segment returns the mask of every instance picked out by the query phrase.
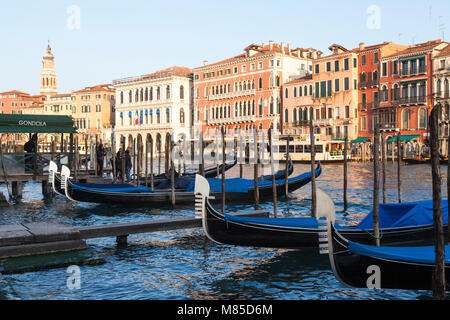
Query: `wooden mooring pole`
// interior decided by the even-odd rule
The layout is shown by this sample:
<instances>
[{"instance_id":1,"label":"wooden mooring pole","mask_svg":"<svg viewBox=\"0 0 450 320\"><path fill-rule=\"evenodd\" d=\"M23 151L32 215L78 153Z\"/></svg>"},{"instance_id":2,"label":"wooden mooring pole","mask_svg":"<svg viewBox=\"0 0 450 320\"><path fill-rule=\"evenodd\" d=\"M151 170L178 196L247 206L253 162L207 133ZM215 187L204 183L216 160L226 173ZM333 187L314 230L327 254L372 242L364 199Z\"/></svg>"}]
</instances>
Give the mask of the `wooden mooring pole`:
<instances>
[{"instance_id":1,"label":"wooden mooring pole","mask_svg":"<svg viewBox=\"0 0 450 320\"><path fill-rule=\"evenodd\" d=\"M433 208L433 223L435 242L435 266L432 281L432 287L434 295L437 300L446 300L445 261L445 252L444 235L442 211L441 198L441 177L440 164L439 141L438 115L440 111L440 105L436 105L432 110L429 118L431 154L432 174Z\"/></svg>"},{"instance_id":2,"label":"wooden mooring pole","mask_svg":"<svg viewBox=\"0 0 450 320\"><path fill-rule=\"evenodd\" d=\"M380 246L379 219L379 134L380 132L378 124L376 124L375 127L373 147L373 180L374 178L373 185L373 215L374 237L376 246Z\"/></svg>"},{"instance_id":3,"label":"wooden mooring pole","mask_svg":"<svg viewBox=\"0 0 450 320\"><path fill-rule=\"evenodd\" d=\"M11 201L12 197L12 195L8 179L7 171L6 168L4 155L2 143L4 134L2 132L0 140L0 149L2 160L2 166L4 178L5 184L6 184L9 198L9 201Z\"/></svg>"},{"instance_id":4,"label":"wooden mooring pole","mask_svg":"<svg viewBox=\"0 0 450 320\"><path fill-rule=\"evenodd\" d=\"M225 198L226 194L225 189L225 167L226 159L225 154L226 150L225 145L225 133L223 125L221 128L222 142L222 187L222 212L225 213L225 202L226 204Z\"/></svg>"},{"instance_id":5,"label":"wooden mooring pole","mask_svg":"<svg viewBox=\"0 0 450 320\"><path fill-rule=\"evenodd\" d=\"M317 212L316 207L317 209L316 189L315 176L315 143L314 128L314 124L312 118L310 121L310 147L311 169L311 192L312 200L311 211L311 215L312 217L316 217Z\"/></svg>"},{"instance_id":6,"label":"wooden mooring pole","mask_svg":"<svg viewBox=\"0 0 450 320\"><path fill-rule=\"evenodd\" d=\"M170 152L167 152L167 154L170 160L171 181L171 197L172 207L174 210L176 201L175 194L175 169L173 156L173 152L174 142L172 141L172 137L170 137L169 144L170 148Z\"/></svg>"},{"instance_id":7,"label":"wooden mooring pole","mask_svg":"<svg viewBox=\"0 0 450 320\"><path fill-rule=\"evenodd\" d=\"M254 130L254 135L253 140L254 138L255 151L254 155L255 159L254 168L254 194L255 202L254 206L255 210L259 210L259 194L258 177L259 173L258 172L258 166L259 154L257 151L257 139L258 129Z\"/></svg>"},{"instance_id":8,"label":"wooden mooring pole","mask_svg":"<svg viewBox=\"0 0 450 320\"><path fill-rule=\"evenodd\" d=\"M386 204L387 202L386 189L386 150L385 135L383 131L381 134L381 150L382 170L382 192L383 204Z\"/></svg>"},{"instance_id":9,"label":"wooden mooring pole","mask_svg":"<svg viewBox=\"0 0 450 320\"><path fill-rule=\"evenodd\" d=\"M150 186L153 191L154 188L154 181L153 164L153 138L149 138L151 139L150 142Z\"/></svg>"},{"instance_id":10,"label":"wooden mooring pole","mask_svg":"<svg viewBox=\"0 0 450 320\"><path fill-rule=\"evenodd\" d=\"M269 129L269 136L270 156L270 161L272 180L273 202L274 204L273 211L275 218L277 215L277 193L275 176L274 167L274 155L272 151L273 149L273 129Z\"/></svg>"},{"instance_id":11,"label":"wooden mooring pole","mask_svg":"<svg viewBox=\"0 0 450 320\"><path fill-rule=\"evenodd\" d=\"M348 131L345 131L344 148L343 154L344 156L343 175L344 175L343 188L343 197L344 207L344 211L347 211L348 207L347 190L347 181L348 175L347 160L347 156L348 150L347 152L348 146Z\"/></svg>"},{"instance_id":12,"label":"wooden mooring pole","mask_svg":"<svg viewBox=\"0 0 450 320\"><path fill-rule=\"evenodd\" d=\"M402 159L401 153L402 155L401 148L401 133L399 130L397 137L397 179L398 199L398 203L402 203L401 184L401 157Z\"/></svg>"},{"instance_id":13,"label":"wooden mooring pole","mask_svg":"<svg viewBox=\"0 0 450 320\"><path fill-rule=\"evenodd\" d=\"M289 169L290 147L290 135L288 135L287 138L286 158L285 165L285 169L286 173L285 178L285 200L288 201L289 199L289 187L288 183L289 175Z\"/></svg>"}]
</instances>

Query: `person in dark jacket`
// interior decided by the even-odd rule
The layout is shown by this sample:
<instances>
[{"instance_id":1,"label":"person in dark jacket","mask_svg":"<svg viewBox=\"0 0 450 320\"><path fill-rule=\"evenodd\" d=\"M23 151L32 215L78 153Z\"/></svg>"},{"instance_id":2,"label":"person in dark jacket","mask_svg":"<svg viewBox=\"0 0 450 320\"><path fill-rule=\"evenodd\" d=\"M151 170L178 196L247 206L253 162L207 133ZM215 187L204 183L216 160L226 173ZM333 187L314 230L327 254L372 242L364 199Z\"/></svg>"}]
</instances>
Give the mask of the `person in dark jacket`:
<instances>
[{"instance_id":1,"label":"person in dark jacket","mask_svg":"<svg viewBox=\"0 0 450 320\"><path fill-rule=\"evenodd\" d=\"M100 143L97 147L96 151L97 165L97 171L98 175L102 175L103 166L104 158L104 149L102 143Z\"/></svg>"},{"instance_id":2,"label":"person in dark jacket","mask_svg":"<svg viewBox=\"0 0 450 320\"><path fill-rule=\"evenodd\" d=\"M115 164L116 172L116 176L118 180L122 180L122 155L121 150L119 150L116 155Z\"/></svg>"},{"instance_id":3,"label":"person in dark jacket","mask_svg":"<svg viewBox=\"0 0 450 320\"><path fill-rule=\"evenodd\" d=\"M26 142L24 146L24 150L28 153L33 153L33 155L36 151L38 138L36 133L34 133L28 142ZM25 163L25 172L33 172L34 162L34 157L35 156L26 154L24 159Z\"/></svg>"},{"instance_id":4,"label":"person in dark jacket","mask_svg":"<svg viewBox=\"0 0 450 320\"><path fill-rule=\"evenodd\" d=\"M127 183L128 182L132 181L131 176L132 160L130 155L130 151L127 149L125 152L125 169Z\"/></svg>"}]
</instances>

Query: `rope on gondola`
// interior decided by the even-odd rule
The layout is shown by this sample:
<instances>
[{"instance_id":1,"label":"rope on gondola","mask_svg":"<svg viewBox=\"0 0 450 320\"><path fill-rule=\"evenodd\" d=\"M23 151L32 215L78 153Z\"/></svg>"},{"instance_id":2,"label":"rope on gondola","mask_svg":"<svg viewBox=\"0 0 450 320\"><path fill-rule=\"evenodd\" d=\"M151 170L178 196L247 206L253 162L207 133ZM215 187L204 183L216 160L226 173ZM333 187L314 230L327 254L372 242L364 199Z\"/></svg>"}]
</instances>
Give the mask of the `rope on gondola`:
<instances>
[{"instance_id":1,"label":"rope on gondola","mask_svg":"<svg viewBox=\"0 0 450 320\"><path fill-rule=\"evenodd\" d=\"M377 237L375 237L375 235L371 233L367 230L361 229L370 235L373 239L381 240L383 237L383 233L381 228L380 230L380 235L377 239Z\"/></svg>"}]
</instances>

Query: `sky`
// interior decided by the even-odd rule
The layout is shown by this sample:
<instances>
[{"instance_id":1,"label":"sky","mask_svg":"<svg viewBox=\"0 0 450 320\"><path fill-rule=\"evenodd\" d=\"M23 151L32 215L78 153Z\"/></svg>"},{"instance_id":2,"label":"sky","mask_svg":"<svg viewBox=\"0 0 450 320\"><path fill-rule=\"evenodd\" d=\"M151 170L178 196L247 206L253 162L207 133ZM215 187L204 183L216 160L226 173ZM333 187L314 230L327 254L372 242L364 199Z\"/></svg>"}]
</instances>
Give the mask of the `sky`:
<instances>
[{"instance_id":1,"label":"sky","mask_svg":"<svg viewBox=\"0 0 450 320\"><path fill-rule=\"evenodd\" d=\"M55 68L58 74L58 93L66 93L92 85L110 83L116 79L147 74L176 65L194 68L202 65L204 60L216 62L242 53L245 47L253 43L268 43L270 39L278 43L291 43L292 47L315 48L329 55L328 47L335 42L349 49L357 47L361 41L368 45L389 41L410 45L437 39L450 40L450 0L444 0L357 0L306 0L229 0L225 1L181 0L156 1L152 0L41 0L35 1L13 0L0 0L0 91L19 90L38 95L42 58L49 40L55 59Z\"/></svg>"}]
</instances>

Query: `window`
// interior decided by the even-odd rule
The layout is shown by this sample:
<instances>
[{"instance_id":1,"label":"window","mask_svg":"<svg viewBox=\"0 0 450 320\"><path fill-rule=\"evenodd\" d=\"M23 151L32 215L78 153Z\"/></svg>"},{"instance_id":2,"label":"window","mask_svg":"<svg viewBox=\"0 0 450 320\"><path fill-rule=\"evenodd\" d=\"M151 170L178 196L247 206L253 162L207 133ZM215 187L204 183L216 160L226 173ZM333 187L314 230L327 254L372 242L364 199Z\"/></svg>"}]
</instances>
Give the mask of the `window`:
<instances>
[{"instance_id":1,"label":"window","mask_svg":"<svg viewBox=\"0 0 450 320\"><path fill-rule=\"evenodd\" d=\"M332 96L332 80L328 80L327 83L327 95L328 97Z\"/></svg>"},{"instance_id":2,"label":"window","mask_svg":"<svg viewBox=\"0 0 450 320\"><path fill-rule=\"evenodd\" d=\"M169 84L166 88L166 99L170 99L170 87Z\"/></svg>"},{"instance_id":3,"label":"window","mask_svg":"<svg viewBox=\"0 0 450 320\"><path fill-rule=\"evenodd\" d=\"M398 61L392 61L392 66L391 64L392 70L392 74L398 74Z\"/></svg>"},{"instance_id":4,"label":"window","mask_svg":"<svg viewBox=\"0 0 450 320\"><path fill-rule=\"evenodd\" d=\"M330 72L331 70L331 62L327 62L326 65L326 72Z\"/></svg>"},{"instance_id":5,"label":"window","mask_svg":"<svg viewBox=\"0 0 450 320\"><path fill-rule=\"evenodd\" d=\"M374 55L374 64L377 64L379 61L379 56L378 52L375 52Z\"/></svg>"},{"instance_id":6,"label":"window","mask_svg":"<svg viewBox=\"0 0 450 320\"><path fill-rule=\"evenodd\" d=\"M289 91L287 87L285 90L285 98L288 98L289 96L288 92L289 94Z\"/></svg>"},{"instance_id":7,"label":"window","mask_svg":"<svg viewBox=\"0 0 450 320\"><path fill-rule=\"evenodd\" d=\"M253 62L250 66L250 70L253 70L251 71L255 70L255 65Z\"/></svg>"},{"instance_id":8,"label":"window","mask_svg":"<svg viewBox=\"0 0 450 320\"><path fill-rule=\"evenodd\" d=\"M419 111L419 129L426 129L427 123L427 113L426 109L422 108Z\"/></svg>"},{"instance_id":9,"label":"window","mask_svg":"<svg viewBox=\"0 0 450 320\"><path fill-rule=\"evenodd\" d=\"M318 82L316 82L315 85L315 98L319 98L320 87L320 83Z\"/></svg>"},{"instance_id":10,"label":"window","mask_svg":"<svg viewBox=\"0 0 450 320\"><path fill-rule=\"evenodd\" d=\"M242 65L242 72L246 72L246 65Z\"/></svg>"},{"instance_id":11,"label":"window","mask_svg":"<svg viewBox=\"0 0 450 320\"><path fill-rule=\"evenodd\" d=\"M382 65L382 76L385 77L387 76L387 64L385 61Z\"/></svg>"},{"instance_id":12,"label":"window","mask_svg":"<svg viewBox=\"0 0 450 320\"><path fill-rule=\"evenodd\" d=\"M365 66L366 64L366 57L367 56L363 55L362 54L361 61L362 66Z\"/></svg>"},{"instance_id":13,"label":"window","mask_svg":"<svg viewBox=\"0 0 450 320\"><path fill-rule=\"evenodd\" d=\"M321 83L320 81L320 96L321 98L326 97L326 81L322 81Z\"/></svg>"},{"instance_id":14,"label":"window","mask_svg":"<svg viewBox=\"0 0 450 320\"><path fill-rule=\"evenodd\" d=\"M287 124L289 121L289 116L288 109L286 109L285 112L285 118L284 120Z\"/></svg>"},{"instance_id":15,"label":"window","mask_svg":"<svg viewBox=\"0 0 450 320\"><path fill-rule=\"evenodd\" d=\"M402 129L409 129L410 123L410 111L408 109L404 109L401 114L402 122Z\"/></svg>"},{"instance_id":16,"label":"window","mask_svg":"<svg viewBox=\"0 0 450 320\"><path fill-rule=\"evenodd\" d=\"M180 87L180 99L184 99L184 87L182 84Z\"/></svg>"},{"instance_id":17,"label":"window","mask_svg":"<svg viewBox=\"0 0 450 320\"><path fill-rule=\"evenodd\" d=\"M321 65L317 64L315 66L315 73L318 74L320 73L320 66Z\"/></svg>"},{"instance_id":18,"label":"window","mask_svg":"<svg viewBox=\"0 0 450 320\"><path fill-rule=\"evenodd\" d=\"M346 119L350 118L350 108L347 104L347 106L345 106L345 118L348 118Z\"/></svg>"},{"instance_id":19,"label":"window","mask_svg":"<svg viewBox=\"0 0 450 320\"><path fill-rule=\"evenodd\" d=\"M339 60L336 60L335 63L335 72L338 72L339 70Z\"/></svg>"},{"instance_id":20,"label":"window","mask_svg":"<svg viewBox=\"0 0 450 320\"><path fill-rule=\"evenodd\" d=\"M362 131L366 131L367 129L367 121L366 116L362 116L361 119L361 129Z\"/></svg>"},{"instance_id":21,"label":"window","mask_svg":"<svg viewBox=\"0 0 450 320\"><path fill-rule=\"evenodd\" d=\"M263 67L263 62L259 62L258 65L258 69L262 69Z\"/></svg>"},{"instance_id":22,"label":"window","mask_svg":"<svg viewBox=\"0 0 450 320\"><path fill-rule=\"evenodd\" d=\"M340 79L335 79L335 92L339 92L340 88Z\"/></svg>"},{"instance_id":23,"label":"window","mask_svg":"<svg viewBox=\"0 0 450 320\"><path fill-rule=\"evenodd\" d=\"M235 74L238 73L238 67L234 67L233 70L234 75Z\"/></svg>"},{"instance_id":24,"label":"window","mask_svg":"<svg viewBox=\"0 0 450 320\"><path fill-rule=\"evenodd\" d=\"M185 122L185 115L184 110L182 107L180 110L180 124L184 124Z\"/></svg>"},{"instance_id":25,"label":"window","mask_svg":"<svg viewBox=\"0 0 450 320\"><path fill-rule=\"evenodd\" d=\"M350 78L346 77L344 79L344 90L346 91L350 90L349 83L349 79Z\"/></svg>"},{"instance_id":26,"label":"window","mask_svg":"<svg viewBox=\"0 0 450 320\"><path fill-rule=\"evenodd\" d=\"M440 63L440 69L445 69L445 60L441 60Z\"/></svg>"},{"instance_id":27,"label":"window","mask_svg":"<svg viewBox=\"0 0 450 320\"><path fill-rule=\"evenodd\" d=\"M260 77L258 81L258 88L261 89L263 88L263 81L261 77Z\"/></svg>"},{"instance_id":28,"label":"window","mask_svg":"<svg viewBox=\"0 0 450 320\"><path fill-rule=\"evenodd\" d=\"M344 59L344 70L349 70L349 58L345 58L347 59Z\"/></svg>"},{"instance_id":29,"label":"window","mask_svg":"<svg viewBox=\"0 0 450 320\"><path fill-rule=\"evenodd\" d=\"M357 58L353 58L353 68L357 68L357 64L358 64Z\"/></svg>"},{"instance_id":30,"label":"window","mask_svg":"<svg viewBox=\"0 0 450 320\"><path fill-rule=\"evenodd\" d=\"M293 92L293 96L294 98L297 97L297 87L294 87Z\"/></svg>"}]
</instances>

